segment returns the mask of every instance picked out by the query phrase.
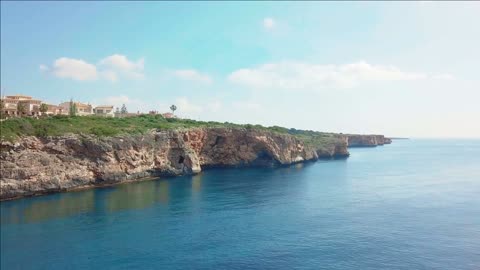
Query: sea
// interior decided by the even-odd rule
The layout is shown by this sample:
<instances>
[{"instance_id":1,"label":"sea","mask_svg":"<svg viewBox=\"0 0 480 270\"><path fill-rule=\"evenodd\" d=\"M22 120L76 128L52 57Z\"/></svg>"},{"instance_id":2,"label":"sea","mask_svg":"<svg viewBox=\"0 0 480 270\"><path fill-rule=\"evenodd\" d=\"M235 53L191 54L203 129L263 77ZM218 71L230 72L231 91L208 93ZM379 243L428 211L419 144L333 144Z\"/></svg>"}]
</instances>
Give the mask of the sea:
<instances>
[{"instance_id":1,"label":"sea","mask_svg":"<svg viewBox=\"0 0 480 270\"><path fill-rule=\"evenodd\" d=\"M67 193L61 193L1 202L0 255L0 269L356 269L423 269L480 270L480 140L453 140L408 139L394 140L392 144L371 148L351 148L351 157L344 159L324 160L276 168L235 168L209 169L197 175L159 179Z\"/></svg>"}]
</instances>

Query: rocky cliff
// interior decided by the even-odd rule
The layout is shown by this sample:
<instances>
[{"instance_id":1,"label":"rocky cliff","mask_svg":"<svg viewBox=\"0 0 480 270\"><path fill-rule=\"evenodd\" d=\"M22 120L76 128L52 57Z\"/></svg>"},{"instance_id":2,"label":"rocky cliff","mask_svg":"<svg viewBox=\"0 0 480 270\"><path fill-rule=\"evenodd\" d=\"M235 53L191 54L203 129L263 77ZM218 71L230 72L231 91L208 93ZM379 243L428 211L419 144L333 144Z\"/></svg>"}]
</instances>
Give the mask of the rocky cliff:
<instances>
[{"instance_id":1,"label":"rocky cliff","mask_svg":"<svg viewBox=\"0 0 480 270\"><path fill-rule=\"evenodd\" d=\"M1 142L0 159L1 163L0 200L60 191L132 181L152 176L195 174L208 167L268 166L285 165L322 158L344 157L349 155L347 148L349 143L371 145L385 143L383 136L367 138L352 136L332 137L331 141L318 146L308 145L295 136L259 130L219 128L198 128L184 130L154 131L141 135L128 135L113 137L99 137L91 135L69 135L43 138L31 137L24 137L16 142Z\"/></svg>"},{"instance_id":2,"label":"rocky cliff","mask_svg":"<svg viewBox=\"0 0 480 270\"><path fill-rule=\"evenodd\" d=\"M347 135L338 135L339 137L345 139L349 147L372 147L380 145L389 144L391 143L391 139L387 138L383 135L364 135L351 134Z\"/></svg>"}]
</instances>

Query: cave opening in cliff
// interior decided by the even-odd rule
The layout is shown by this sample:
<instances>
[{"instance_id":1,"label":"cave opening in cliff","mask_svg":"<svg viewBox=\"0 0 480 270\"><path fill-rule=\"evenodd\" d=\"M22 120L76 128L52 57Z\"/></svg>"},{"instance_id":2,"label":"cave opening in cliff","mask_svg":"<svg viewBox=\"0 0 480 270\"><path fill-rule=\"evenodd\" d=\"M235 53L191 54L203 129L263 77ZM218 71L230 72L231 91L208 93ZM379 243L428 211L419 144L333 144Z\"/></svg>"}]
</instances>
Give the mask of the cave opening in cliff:
<instances>
[{"instance_id":1,"label":"cave opening in cliff","mask_svg":"<svg viewBox=\"0 0 480 270\"><path fill-rule=\"evenodd\" d=\"M183 164L185 159L183 156L180 156L178 162L179 164Z\"/></svg>"},{"instance_id":2,"label":"cave opening in cliff","mask_svg":"<svg viewBox=\"0 0 480 270\"><path fill-rule=\"evenodd\" d=\"M273 157L268 151L263 150L259 152L258 152L257 156L255 160L253 160L252 165L257 166L273 166L280 165L278 161L274 158Z\"/></svg>"}]
</instances>

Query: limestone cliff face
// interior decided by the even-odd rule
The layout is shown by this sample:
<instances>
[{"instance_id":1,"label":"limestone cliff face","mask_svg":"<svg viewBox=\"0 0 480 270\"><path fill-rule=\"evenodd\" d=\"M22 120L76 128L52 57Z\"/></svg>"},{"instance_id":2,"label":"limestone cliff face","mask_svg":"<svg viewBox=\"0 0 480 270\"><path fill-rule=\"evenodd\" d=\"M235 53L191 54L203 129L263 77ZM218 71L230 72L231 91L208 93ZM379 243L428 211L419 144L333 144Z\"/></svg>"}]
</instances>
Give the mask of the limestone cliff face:
<instances>
[{"instance_id":1,"label":"limestone cliff face","mask_svg":"<svg viewBox=\"0 0 480 270\"><path fill-rule=\"evenodd\" d=\"M332 144L325 145L320 148L316 148L315 150L319 158L323 158L342 157L347 157L350 155L348 151L348 142L347 138L337 138L336 142Z\"/></svg>"},{"instance_id":2,"label":"limestone cliff face","mask_svg":"<svg viewBox=\"0 0 480 270\"><path fill-rule=\"evenodd\" d=\"M1 162L1 199L76 188L125 181L149 176L155 174L171 174L194 173L200 171L198 157L189 149L184 147L184 143L176 133L153 133L141 136L126 136L119 138L98 138L91 136L78 136L74 135L42 139L34 137L27 137L15 144L2 143ZM180 156L184 157L182 163L178 163Z\"/></svg>"},{"instance_id":3,"label":"limestone cliff face","mask_svg":"<svg viewBox=\"0 0 480 270\"><path fill-rule=\"evenodd\" d=\"M372 147L380 145L389 144L391 143L391 139L387 138L383 135L362 135L351 134L347 135L339 135L337 136L347 141L348 147Z\"/></svg>"},{"instance_id":4,"label":"limestone cliff face","mask_svg":"<svg viewBox=\"0 0 480 270\"><path fill-rule=\"evenodd\" d=\"M198 154L200 161L201 167L261 166L282 165L286 165L307 160L317 159L318 155L316 154L315 149L305 146L302 141L290 135L280 134L262 131L250 131L242 129L234 129L214 128L206 130L194 130L184 133L184 141Z\"/></svg>"},{"instance_id":5,"label":"limestone cliff face","mask_svg":"<svg viewBox=\"0 0 480 270\"><path fill-rule=\"evenodd\" d=\"M87 135L71 135L45 138L25 137L15 143L1 142L1 160L0 199L5 199L73 189L135 180L151 176L194 174L200 172L202 168L222 166L262 166L285 165L321 158L348 155L346 141L330 145L323 149L316 149L305 144L294 136L255 130L219 128L199 128L180 131L155 131L142 135L103 138Z\"/></svg>"},{"instance_id":6,"label":"limestone cliff face","mask_svg":"<svg viewBox=\"0 0 480 270\"><path fill-rule=\"evenodd\" d=\"M185 130L155 131L142 135L129 135L101 138L90 135L68 135L48 138L24 137L15 143L1 142L0 160L1 164L0 193L0 200L87 187L105 185L128 181L132 181L152 176L168 176L199 173L203 168L214 167L266 166L285 165L322 158L345 157L349 155L347 146L373 146L390 142L382 136L372 135L339 135L331 142L316 147L304 144L301 140L291 135L264 131L236 128L199 128Z\"/></svg>"}]
</instances>

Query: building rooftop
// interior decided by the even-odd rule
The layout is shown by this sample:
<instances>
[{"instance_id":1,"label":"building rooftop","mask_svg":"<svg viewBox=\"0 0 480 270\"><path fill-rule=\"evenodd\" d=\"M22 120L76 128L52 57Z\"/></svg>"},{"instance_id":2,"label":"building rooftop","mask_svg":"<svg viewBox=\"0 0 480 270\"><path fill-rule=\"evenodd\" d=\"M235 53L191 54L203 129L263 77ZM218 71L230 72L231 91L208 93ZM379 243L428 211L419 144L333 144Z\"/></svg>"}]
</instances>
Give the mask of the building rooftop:
<instances>
[{"instance_id":1,"label":"building rooftop","mask_svg":"<svg viewBox=\"0 0 480 270\"><path fill-rule=\"evenodd\" d=\"M33 97L24 95L18 94L16 95L10 95L6 96L6 98L10 98L14 99L18 98L29 99L33 99L31 98Z\"/></svg>"},{"instance_id":2,"label":"building rooftop","mask_svg":"<svg viewBox=\"0 0 480 270\"><path fill-rule=\"evenodd\" d=\"M40 102L42 101L37 99L33 99L29 98L31 99L17 100L20 102Z\"/></svg>"},{"instance_id":3,"label":"building rooftop","mask_svg":"<svg viewBox=\"0 0 480 270\"><path fill-rule=\"evenodd\" d=\"M87 107L92 105L89 104L81 103L81 102L74 101L73 103L77 106L82 106ZM68 104L71 102L69 101L65 101L65 102L60 103L62 104Z\"/></svg>"},{"instance_id":4,"label":"building rooftop","mask_svg":"<svg viewBox=\"0 0 480 270\"><path fill-rule=\"evenodd\" d=\"M175 115L173 113L169 112L165 113L162 113L162 116L165 118L175 118Z\"/></svg>"}]
</instances>

